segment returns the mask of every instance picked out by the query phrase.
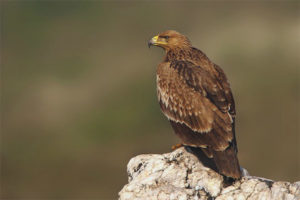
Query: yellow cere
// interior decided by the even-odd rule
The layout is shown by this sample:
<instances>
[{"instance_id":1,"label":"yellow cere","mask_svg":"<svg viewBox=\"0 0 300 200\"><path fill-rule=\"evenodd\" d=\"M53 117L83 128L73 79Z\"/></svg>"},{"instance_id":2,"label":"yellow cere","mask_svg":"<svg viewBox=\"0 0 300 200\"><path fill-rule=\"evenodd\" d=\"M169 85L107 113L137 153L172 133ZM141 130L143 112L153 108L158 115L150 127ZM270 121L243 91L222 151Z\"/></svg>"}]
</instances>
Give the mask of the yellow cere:
<instances>
[{"instance_id":1,"label":"yellow cere","mask_svg":"<svg viewBox=\"0 0 300 200\"><path fill-rule=\"evenodd\" d=\"M158 36L159 35L155 36L152 38L153 43L154 42L157 42Z\"/></svg>"}]
</instances>

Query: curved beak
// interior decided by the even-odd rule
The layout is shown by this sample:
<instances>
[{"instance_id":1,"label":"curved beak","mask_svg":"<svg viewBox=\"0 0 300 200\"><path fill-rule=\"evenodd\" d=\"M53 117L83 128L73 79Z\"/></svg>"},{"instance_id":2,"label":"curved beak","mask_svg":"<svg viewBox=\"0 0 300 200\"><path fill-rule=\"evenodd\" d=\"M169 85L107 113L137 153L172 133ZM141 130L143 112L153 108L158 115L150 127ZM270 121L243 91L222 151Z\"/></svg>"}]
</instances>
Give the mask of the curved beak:
<instances>
[{"instance_id":1,"label":"curved beak","mask_svg":"<svg viewBox=\"0 0 300 200\"><path fill-rule=\"evenodd\" d=\"M157 43L158 36L154 36L153 38L148 41L148 45L149 49L152 45L156 45Z\"/></svg>"}]
</instances>

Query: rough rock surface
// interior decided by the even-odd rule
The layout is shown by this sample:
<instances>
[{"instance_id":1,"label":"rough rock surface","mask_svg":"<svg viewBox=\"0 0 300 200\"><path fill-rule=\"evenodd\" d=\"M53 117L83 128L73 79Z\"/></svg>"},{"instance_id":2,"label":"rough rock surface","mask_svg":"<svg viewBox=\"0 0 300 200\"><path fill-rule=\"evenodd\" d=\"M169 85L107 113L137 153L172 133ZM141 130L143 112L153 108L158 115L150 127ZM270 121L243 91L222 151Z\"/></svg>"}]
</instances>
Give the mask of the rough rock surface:
<instances>
[{"instance_id":1,"label":"rough rock surface","mask_svg":"<svg viewBox=\"0 0 300 200\"><path fill-rule=\"evenodd\" d=\"M196 156L188 152L184 148L180 148L172 152L160 155L153 154L151 155L140 155L131 159L127 166L128 170L129 182L119 193L119 200L213 200L211 199L220 200L255 200L259 199L266 200L300 200L300 182L292 183L279 181L277 182L263 178L249 176L244 169L245 176L239 181L237 181L232 185L226 187L223 183L223 177L214 171L202 165Z\"/></svg>"}]
</instances>

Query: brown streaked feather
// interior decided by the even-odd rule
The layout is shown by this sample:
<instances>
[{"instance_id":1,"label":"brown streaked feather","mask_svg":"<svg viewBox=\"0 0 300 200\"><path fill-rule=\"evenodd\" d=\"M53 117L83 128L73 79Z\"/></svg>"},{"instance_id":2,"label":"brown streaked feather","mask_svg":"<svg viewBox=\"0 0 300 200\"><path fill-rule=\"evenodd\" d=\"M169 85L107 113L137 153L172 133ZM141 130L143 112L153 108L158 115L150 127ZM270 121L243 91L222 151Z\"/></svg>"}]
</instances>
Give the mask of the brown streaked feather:
<instances>
[{"instance_id":1,"label":"brown streaked feather","mask_svg":"<svg viewBox=\"0 0 300 200\"><path fill-rule=\"evenodd\" d=\"M157 76L158 95L161 107L166 116L170 119L176 122L184 123L193 130L199 132L208 132L212 127L214 122L218 126L223 127L231 132L231 118L228 114L228 105L224 96L225 95L220 85L215 78L210 75L204 70L190 62L186 61L180 61L176 62L174 61L170 63L163 63L158 67ZM216 88L213 92L210 85L216 86Z\"/></svg>"},{"instance_id":2,"label":"brown streaked feather","mask_svg":"<svg viewBox=\"0 0 300 200\"><path fill-rule=\"evenodd\" d=\"M220 83L221 83L225 93L225 97L229 105L228 104L229 109L229 113L230 113L232 117L235 117L236 112L235 109L235 104L233 96L230 88L230 84L229 84L226 76L224 72L218 65L214 64L214 68L215 68L218 74L217 75L218 78Z\"/></svg>"},{"instance_id":3,"label":"brown streaked feather","mask_svg":"<svg viewBox=\"0 0 300 200\"><path fill-rule=\"evenodd\" d=\"M232 99L227 98L227 96L223 87L222 88L223 81L220 81L213 75L208 71L207 71L200 66L198 66L191 62L187 61L176 61L178 60L170 62L170 67L176 69L178 72L179 76L181 76L185 81L187 85L193 88L207 98L213 103L223 112L227 112L229 109L230 103L227 101Z\"/></svg>"},{"instance_id":4,"label":"brown streaked feather","mask_svg":"<svg viewBox=\"0 0 300 200\"><path fill-rule=\"evenodd\" d=\"M169 66L168 63L164 63L158 68L157 75L157 88L158 96L161 108L165 115L171 120L182 123L186 124L190 128L195 131L202 132L206 132L211 131L213 120L214 111L208 107L215 107L211 102L198 92L185 83L184 77L178 74L177 70Z\"/></svg>"},{"instance_id":5,"label":"brown streaked feather","mask_svg":"<svg viewBox=\"0 0 300 200\"><path fill-rule=\"evenodd\" d=\"M228 143L229 138L221 132L213 129L213 130L207 133L203 133L192 131L189 127L184 124L176 122L169 120L175 133L176 133L181 140L182 140L183 144L196 147L200 147L204 148L209 147L213 150L219 151L224 150L229 146L229 141Z\"/></svg>"}]
</instances>

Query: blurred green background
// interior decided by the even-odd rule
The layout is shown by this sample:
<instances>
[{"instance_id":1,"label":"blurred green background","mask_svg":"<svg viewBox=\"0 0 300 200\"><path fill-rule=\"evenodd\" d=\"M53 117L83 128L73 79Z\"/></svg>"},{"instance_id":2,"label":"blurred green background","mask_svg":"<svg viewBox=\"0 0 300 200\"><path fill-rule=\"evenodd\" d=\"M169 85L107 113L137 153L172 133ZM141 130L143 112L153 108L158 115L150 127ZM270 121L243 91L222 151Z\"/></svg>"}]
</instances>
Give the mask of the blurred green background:
<instances>
[{"instance_id":1,"label":"blurred green background","mask_svg":"<svg viewBox=\"0 0 300 200\"><path fill-rule=\"evenodd\" d=\"M223 68L229 78L236 102L237 110L237 136L240 162L252 175L261 176L275 180L296 181L300 179L299 130L299 89L300 15L299 2L248 3L228 2L141 2L41 2L1 1L1 8L1 126L1 199L76 199L116 199L118 193L127 181L126 166L131 157L145 153L160 153L169 152L171 145L179 142L165 117L161 114L156 96L155 71L164 54L160 48L147 49L147 41L154 35L168 29L174 29L188 36L194 45L205 52L212 60Z\"/></svg>"}]
</instances>

